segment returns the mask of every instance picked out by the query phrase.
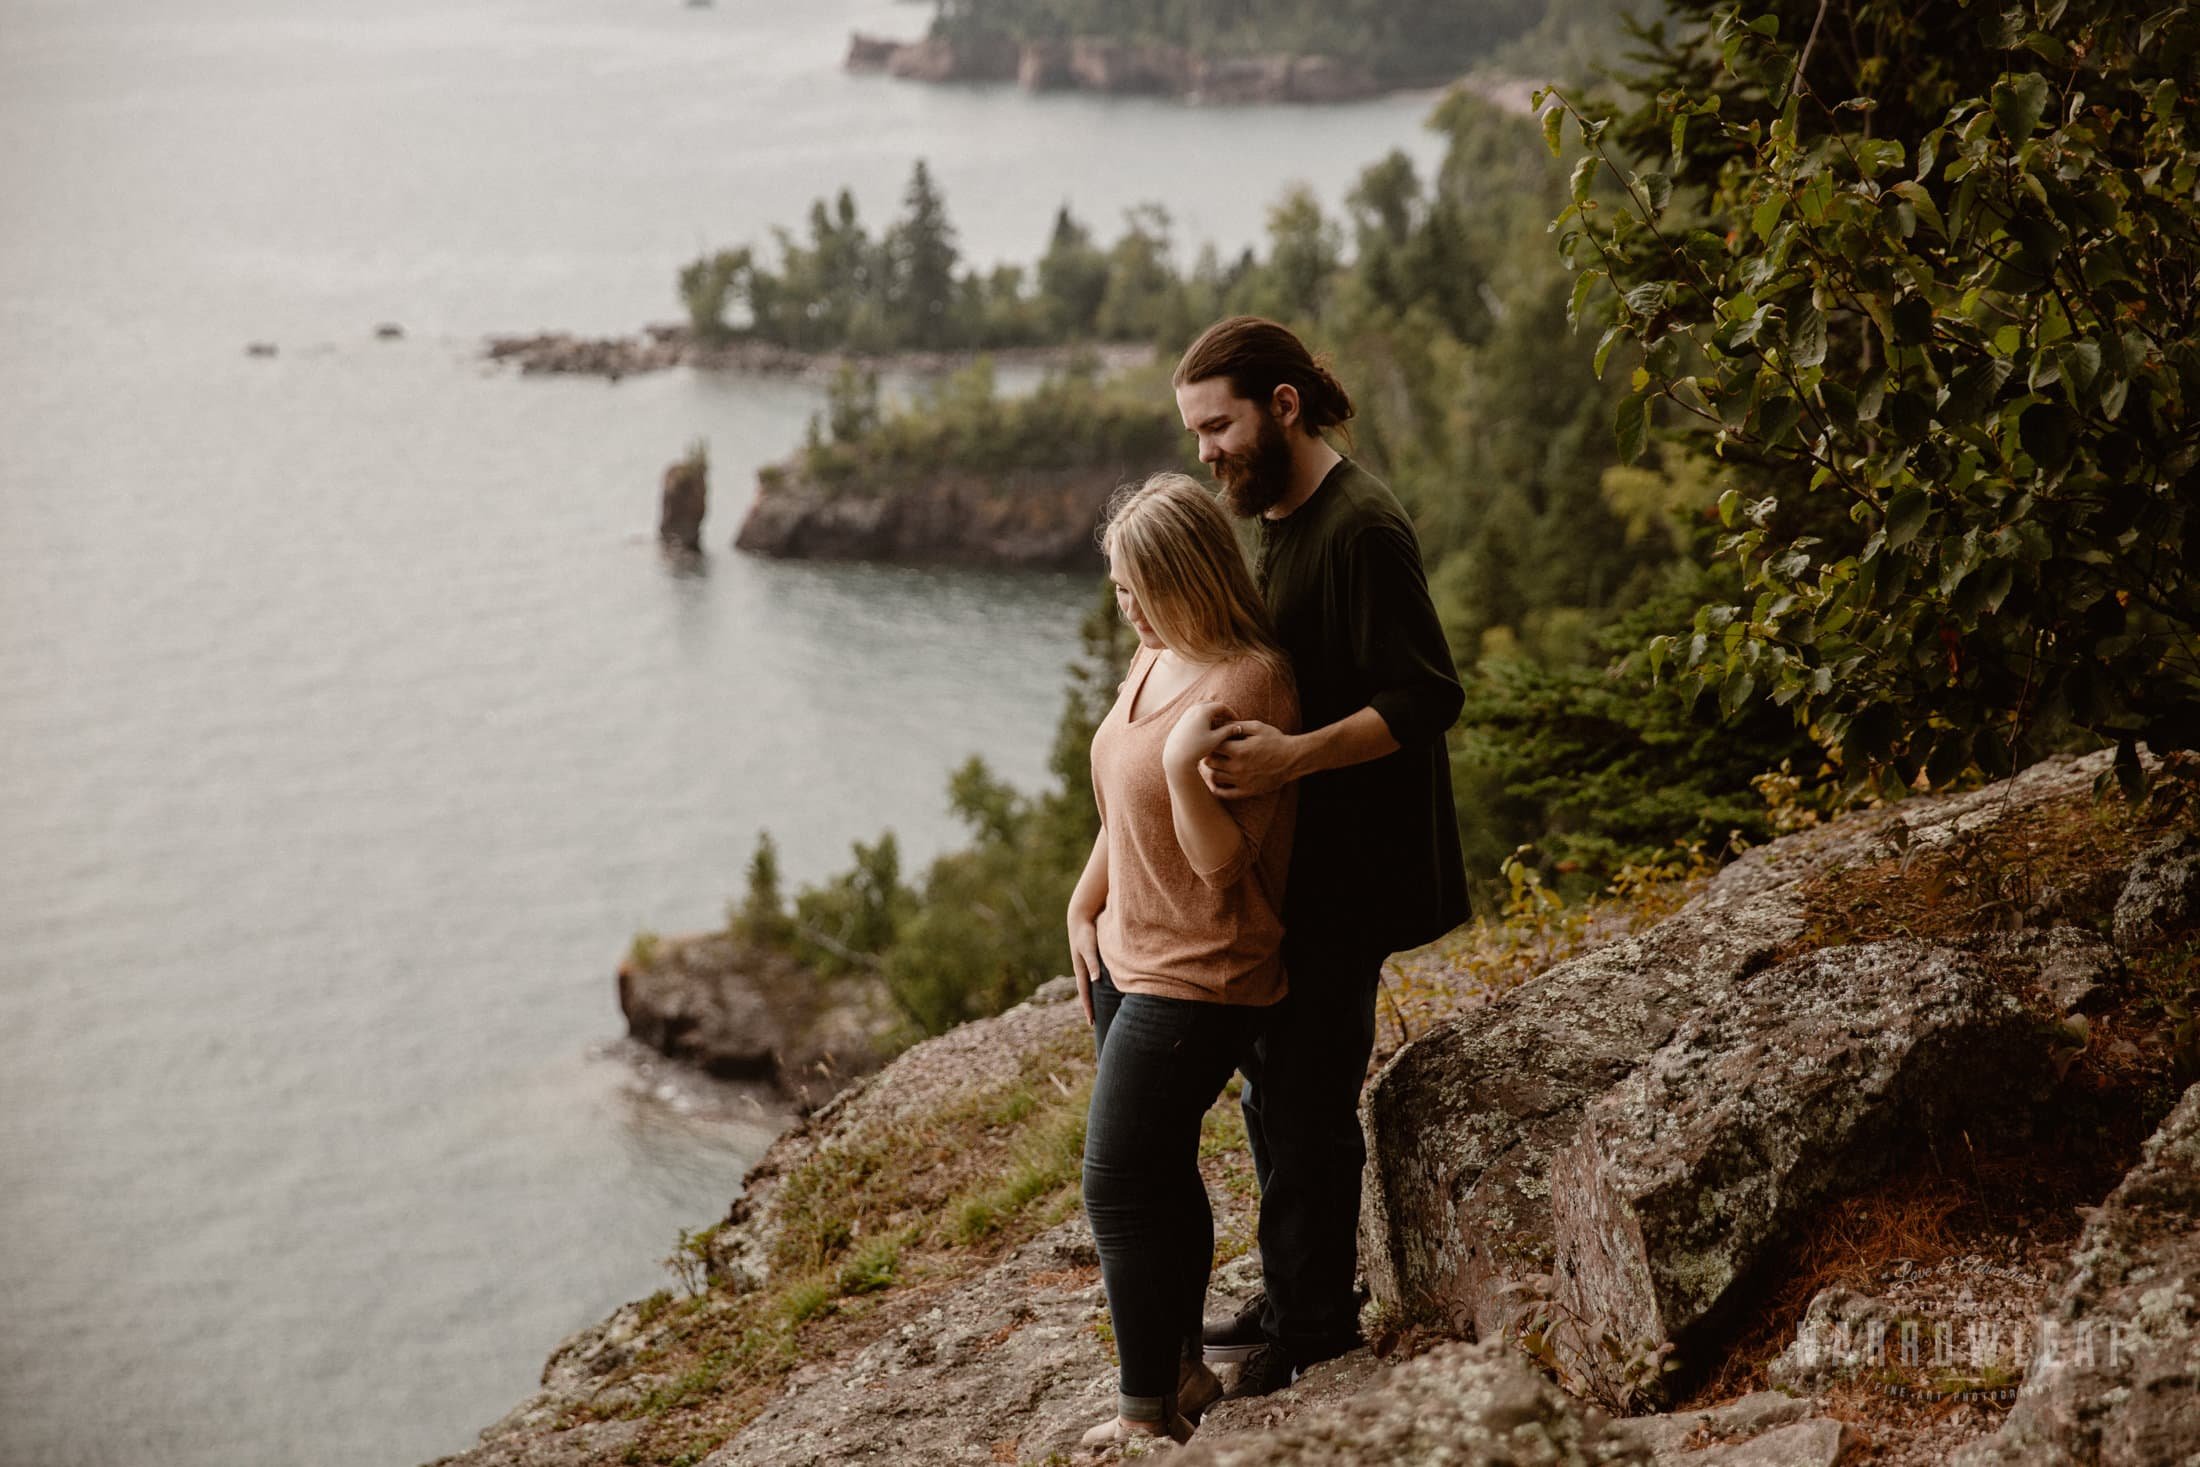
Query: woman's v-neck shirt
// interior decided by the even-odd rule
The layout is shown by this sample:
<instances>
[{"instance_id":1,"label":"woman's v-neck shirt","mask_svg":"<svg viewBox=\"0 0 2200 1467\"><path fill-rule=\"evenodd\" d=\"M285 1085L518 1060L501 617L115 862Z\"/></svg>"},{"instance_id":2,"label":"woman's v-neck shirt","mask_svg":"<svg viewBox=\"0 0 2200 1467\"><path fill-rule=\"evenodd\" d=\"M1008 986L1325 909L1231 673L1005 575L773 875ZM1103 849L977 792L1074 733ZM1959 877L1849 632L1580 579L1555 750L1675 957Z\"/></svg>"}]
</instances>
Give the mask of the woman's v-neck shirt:
<instances>
[{"instance_id":1,"label":"woman's v-neck shirt","mask_svg":"<svg viewBox=\"0 0 2200 1467\"><path fill-rule=\"evenodd\" d=\"M1248 657L1212 665L1171 698L1130 712L1159 655L1142 647L1092 743L1092 778L1107 841L1109 892L1098 925L1101 956L1116 987L1125 992L1199 1001L1264 1005L1284 996L1281 907L1289 864L1296 795L1292 785L1272 794L1223 804L1242 836L1231 861L1210 871L1195 867L1178 842L1162 753L1175 724L1194 703L1221 702L1234 718L1268 723L1290 733L1299 731L1297 704L1289 680Z\"/></svg>"}]
</instances>

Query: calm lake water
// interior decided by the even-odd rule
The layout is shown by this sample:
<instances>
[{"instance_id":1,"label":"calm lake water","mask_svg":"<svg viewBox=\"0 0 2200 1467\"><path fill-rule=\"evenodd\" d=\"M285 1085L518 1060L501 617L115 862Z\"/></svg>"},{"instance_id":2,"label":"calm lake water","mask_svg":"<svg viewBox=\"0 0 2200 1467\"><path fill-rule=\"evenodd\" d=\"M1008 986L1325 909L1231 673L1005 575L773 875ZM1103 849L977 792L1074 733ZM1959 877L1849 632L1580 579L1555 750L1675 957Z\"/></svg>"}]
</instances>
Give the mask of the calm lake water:
<instances>
[{"instance_id":1,"label":"calm lake water","mask_svg":"<svg viewBox=\"0 0 2200 1467\"><path fill-rule=\"evenodd\" d=\"M1163 103L917 87L838 71L850 27L913 34L929 12L913 5L658 1L0 0L0 1463L404 1465L458 1449L527 1394L560 1337L660 1285L677 1230L716 1219L778 1122L768 1113L699 1116L654 1097L607 1044L622 1033L610 973L633 932L714 925L761 827L776 834L792 877L816 877L889 825L913 867L956 837L942 798L946 771L975 751L1020 783L1037 782L1092 578L759 563L726 550L757 467L794 446L817 394L791 382L676 372L625 381L520 380L478 362L481 333L549 327L618 332L673 315L672 272L703 245L759 240L843 182L881 224L919 155L931 161L973 259L1029 259L1064 200L1109 237L1129 204L1163 201L1187 243L1248 244L1291 179L1336 202L1358 169L1394 145L1432 161L1423 96L1343 109L1191 111ZM714 454L713 552L700 574L676 574L649 544L657 472L697 436Z\"/></svg>"}]
</instances>

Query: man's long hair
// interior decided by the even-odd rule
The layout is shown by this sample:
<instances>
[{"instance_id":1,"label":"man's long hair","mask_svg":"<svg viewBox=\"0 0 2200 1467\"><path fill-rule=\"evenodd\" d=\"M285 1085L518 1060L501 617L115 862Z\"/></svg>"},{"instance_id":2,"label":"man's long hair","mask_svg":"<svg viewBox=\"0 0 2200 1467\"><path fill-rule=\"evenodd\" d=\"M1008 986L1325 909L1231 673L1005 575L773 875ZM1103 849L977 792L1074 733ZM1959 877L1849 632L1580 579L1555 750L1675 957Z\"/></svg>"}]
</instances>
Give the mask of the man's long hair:
<instances>
[{"instance_id":1,"label":"man's long hair","mask_svg":"<svg viewBox=\"0 0 2200 1467\"><path fill-rule=\"evenodd\" d=\"M1276 386L1289 383L1299 395L1301 424L1310 434L1344 426L1354 413L1352 400L1322 360L1314 356L1293 332L1277 322L1253 316L1235 316L1210 325L1187 349L1172 375L1172 387L1225 377L1236 396L1250 399L1269 411Z\"/></svg>"}]
</instances>

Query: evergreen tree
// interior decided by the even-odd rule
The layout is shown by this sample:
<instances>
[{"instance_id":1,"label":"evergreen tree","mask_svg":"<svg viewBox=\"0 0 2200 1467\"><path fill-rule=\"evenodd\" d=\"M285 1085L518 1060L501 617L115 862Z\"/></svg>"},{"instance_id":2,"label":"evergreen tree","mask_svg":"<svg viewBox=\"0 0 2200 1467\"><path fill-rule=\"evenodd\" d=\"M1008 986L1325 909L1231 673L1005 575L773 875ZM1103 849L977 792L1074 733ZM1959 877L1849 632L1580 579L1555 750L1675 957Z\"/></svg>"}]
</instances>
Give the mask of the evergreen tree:
<instances>
[{"instance_id":1,"label":"evergreen tree","mask_svg":"<svg viewBox=\"0 0 2200 1467\"><path fill-rule=\"evenodd\" d=\"M947 217L944 202L933 183L926 163L918 159L904 197L904 212L888 235L887 252L893 273L890 306L898 341L923 348L937 348L949 344L957 258L954 230Z\"/></svg>"}]
</instances>

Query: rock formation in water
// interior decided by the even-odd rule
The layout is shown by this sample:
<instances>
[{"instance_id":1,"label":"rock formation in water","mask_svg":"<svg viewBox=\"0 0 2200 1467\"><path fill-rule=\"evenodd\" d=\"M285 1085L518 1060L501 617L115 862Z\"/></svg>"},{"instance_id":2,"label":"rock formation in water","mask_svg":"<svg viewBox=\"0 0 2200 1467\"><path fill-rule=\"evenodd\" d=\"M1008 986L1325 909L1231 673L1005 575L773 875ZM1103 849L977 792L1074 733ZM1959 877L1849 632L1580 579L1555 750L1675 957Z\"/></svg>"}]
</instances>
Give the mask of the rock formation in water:
<instances>
[{"instance_id":1,"label":"rock formation in water","mask_svg":"<svg viewBox=\"0 0 2200 1467\"><path fill-rule=\"evenodd\" d=\"M1315 55L1204 56L1176 46L1087 36L1019 43L996 35L957 40L935 36L905 43L858 33L852 35L845 65L849 71L873 71L924 82L1014 82L1027 91L1082 90L1114 95L1161 95L1214 104L1337 103L1376 97L1391 89L1363 65L1335 57Z\"/></svg>"},{"instance_id":2,"label":"rock formation in water","mask_svg":"<svg viewBox=\"0 0 2200 1467\"><path fill-rule=\"evenodd\" d=\"M1362 1110L1371 1143L1362 1245L1390 1353L1355 1350L1272 1397L1215 1406L1182 1459L1193 1464L1415 1462L1831 1467L1863 1441L1905 1463L2040 1464L2152 1467L2200 1453L2200 1091L2149 995L2189 967L2200 909L2188 872L2200 780L2141 814L2093 803L2106 757L2050 761L2001 784L1856 815L1749 852L1653 927L1554 966L1402 1047L1373 1082ZM732 1464L1059 1460L1112 1402L1112 1370L1091 1236L1074 1206L1074 1130L1043 1146L1020 1117L1075 1120L1091 1044L1065 979L1023 1006L910 1049L775 1144L708 1245L711 1288L690 1302L633 1304L559 1347L537 1394L454 1462L474 1466L671 1460ZM1781 1389L1617 1420L1654 1398L1638 1347L1678 1339L1693 1379L1719 1363L1815 1221L1859 1201L1902 1209L1923 1182L1969 1189L1996 1156L2024 1163L2056 1136L2089 1152L2057 1163L2093 1206L2084 1225L2027 1245L2012 1217L1989 1257L1883 1258L1885 1289L1979 1326L2026 1325L2040 1344L1991 1396L2016 1398L2005 1420L1941 1394L1973 1372L1956 1354L1902 1376L1880 1337L1908 1305L1847 1287L1820 1289L1758 1356ZM770 1321L818 1316L801 1358L770 1367ZM1931 1396L1913 1417L1871 1416L1891 1375ZM982 1241L1021 1196L1057 1199L990 1250ZM1217 1237L1242 1236L1252 1198L1221 1187ZM1249 1253L1217 1270L1217 1292L1241 1296L1257 1277ZM1853 1328L1871 1351L1808 1348ZM1910 1152L1926 1169L1889 1173Z\"/></svg>"},{"instance_id":3,"label":"rock formation in water","mask_svg":"<svg viewBox=\"0 0 2200 1467\"><path fill-rule=\"evenodd\" d=\"M701 553L701 530L708 504L708 460L696 452L686 457L668 466L663 473L660 501L659 539L662 544L692 553Z\"/></svg>"},{"instance_id":4,"label":"rock formation in water","mask_svg":"<svg viewBox=\"0 0 2200 1467\"><path fill-rule=\"evenodd\" d=\"M626 959L617 973L618 999L632 1037L669 1056L693 1064L718 1078L768 1081L798 1104L819 1104L852 1081L875 1070L894 1047L903 1027L880 981L869 975L826 979L786 953L720 932L658 941Z\"/></svg>"},{"instance_id":5,"label":"rock formation in water","mask_svg":"<svg viewBox=\"0 0 2200 1467\"><path fill-rule=\"evenodd\" d=\"M773 466L760 473L756 495L734 542L735 548L780 558L869 560L907 563L1095 569L1101 564L1096 535L1107 500L1129 471L1119 466L1016 472L996 477L945 471L882 491L832 488L815 483L789 466Z\"/></svg>"}]
</instances>

